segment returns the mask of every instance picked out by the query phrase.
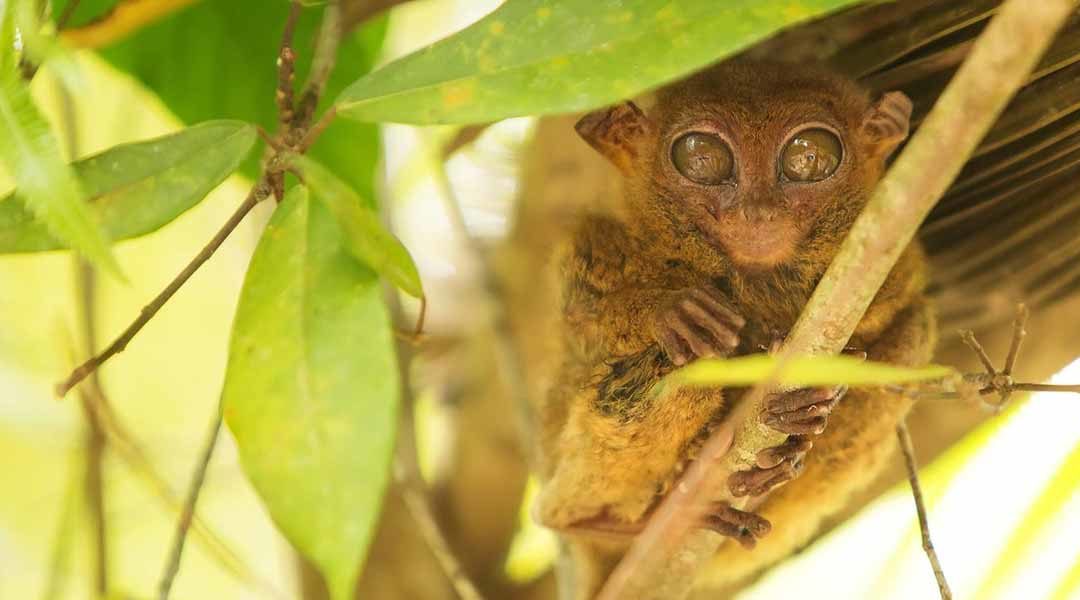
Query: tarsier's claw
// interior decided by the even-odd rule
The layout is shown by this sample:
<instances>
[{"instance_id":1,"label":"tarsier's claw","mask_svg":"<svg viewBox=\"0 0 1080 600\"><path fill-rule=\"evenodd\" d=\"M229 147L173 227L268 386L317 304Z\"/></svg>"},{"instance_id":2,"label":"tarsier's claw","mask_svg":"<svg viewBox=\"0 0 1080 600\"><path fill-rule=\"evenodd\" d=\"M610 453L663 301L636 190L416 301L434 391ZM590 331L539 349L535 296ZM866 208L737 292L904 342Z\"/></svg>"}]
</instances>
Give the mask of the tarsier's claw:
<instances>
[{"instance_id":1,"label":"tarsier's claw","mask_svg":"<svg viewBox=\"0 0 1080 600\"><path fill-rule=\"evenodd\" d=\"M739 344L738 333L745 324L745 320L726 305L716 291L699 289L682 290L658 315L654 327L655 339L675 365L680 366L698 358L728 356Z\"/></svg>"},{"instance_id":2,"label":"tarsier's claw","mask_svg":"<svg viewBox=\"0 0 1080 600\"><path fill-rule=\"evenodd\" d=\"M735 497L763 495L778 486L797 477L803 468L802 458L812 446L812 442L804 436L792 436L781 445L763 450L756 457L756 466L748 470L733 473L728 480L729 489Z\"/></svg>"},{"instance_id":3,"label":"tarsier's claw","mask_svg":"<svg viewBox=\"0 0 1080 600\"><path fill-rule=\"evenodd\" d=\"M780 432L792 435L809 435L822 433L826 427L828 416L846 391L844 387L835 388L807 388L773 394L766 398L761 422Z\"/></svg>"},{"instance_id":4,"label":"tarsier's claw","mask_svg":"<svg viewBox=\"0 0 1080 600\"><path fill-rule=\"evenodd\" d=\"M769 533L771 526L770 522L754 513L739 510L722 503L717 503L713 507L711 512L705 515L703 526L724 536L732 537L747 549L752 549L758 539Z\"/></svg>"}]
</instances>

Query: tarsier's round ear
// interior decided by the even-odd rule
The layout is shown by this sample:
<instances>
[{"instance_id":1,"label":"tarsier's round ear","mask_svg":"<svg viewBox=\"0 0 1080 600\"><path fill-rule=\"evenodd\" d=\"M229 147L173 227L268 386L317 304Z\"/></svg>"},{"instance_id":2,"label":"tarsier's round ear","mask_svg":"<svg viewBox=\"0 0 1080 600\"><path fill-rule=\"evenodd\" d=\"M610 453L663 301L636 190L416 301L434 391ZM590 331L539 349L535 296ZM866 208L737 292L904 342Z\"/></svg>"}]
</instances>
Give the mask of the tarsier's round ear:
<instances>
[{"instance_id":1,"label":"tarsier's round ear","mask_svg":"<svg viewBox=\"0 0 1080 600\"><path fill-rule=\"evenodd\" d=\"M644 113L632 102L626 102L615 106L588 113L577 122L575 129L582 138L610 161L626 175L634 171L634 163L638 155L641 140L653 131L652 123Z\"/></svg>"},{"instance_id":2,"label":"tarsier's round ear","mask_svg":"<svg viewBox=\"0 0 1080 600\"><path fill-rule=\"evenodd\" d=\"M897 91L891 91L882 95L864 114L862 127L864 134L876 151L883 159L888 157L908 136L913 105L911 101L904 93Z\"/></svg>"}]
</instances>

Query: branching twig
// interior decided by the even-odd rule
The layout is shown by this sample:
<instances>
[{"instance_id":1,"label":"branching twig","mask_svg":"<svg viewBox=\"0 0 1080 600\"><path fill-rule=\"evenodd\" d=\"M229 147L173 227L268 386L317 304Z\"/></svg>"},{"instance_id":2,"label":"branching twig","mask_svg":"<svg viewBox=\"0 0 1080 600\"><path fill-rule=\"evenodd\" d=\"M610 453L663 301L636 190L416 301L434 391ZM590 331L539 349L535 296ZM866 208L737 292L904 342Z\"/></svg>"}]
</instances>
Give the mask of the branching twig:
<instances>
[{"instance_id":1,"label":"branching twig","mask_svg":"<svg viewBox=\"0 0 1080 600\"><path fill-rule=\"evenodd\" d=\"M164 305L213 254L256 204L267 197L270 191L264 179L260 180L251 190L244 201L216 234L180 273L148 304L143 308L138 316L108 347L79 366L63 381L56 385L56 394L62 397L76 385L89 375L94 372L108 359L124 350L133 337L149 322Z\"/></svg>"},{"instance_id":2,"label":"branching twig","mask_svg":"<svg viewBox=\"0 0 1080 600\"><path fill-rule=\"evenodd\" d=\"M836 353L842 349L899 256L919 226L1046 49L1054 35L1076 5L1073 0L1045 0L1036 4L1023 0L1008 0L978 39L973 50L918 131L874 193L803 312L781 353L788 356ZM681 598L688 594L696 573L715 552L722 540L695 527L701 513L710 503L721 501L743 506L724 485L733 472L749 468L758 451L780 444L784 437L758 423L762 393L760 388L736 407L732 420L738 431L730 453L716 434L708 440L696 460L654 513L600 593L601 600Z\"/></svg>"},{"instance_id":3,"label":"branching twig","mask_svg":"<svg viewBox=\"0 0 1080 600\"><path fill-rule=\"evenodd\" d=\"M180 513L171 551L159 585L159 600L167 600L175 577L178 571L185 541L195 513L195 508L216 443L222 423L223 413L219 399L219 405L214 419L208 432L204 448L191 480L186 500Z\"/></svg>"},{"instance_id":4,"label":"branching twig","mask_svg":"<svg viewBox=\"0 0 1080 600\"><path fill-rule=\"evenodd\" d=\"M931 564L939 589L942 600L951 600L952 595L931 539L927 515L918 475L918 470L913 445L905 421L901 421L897 428L897 434L900 448L904 458L921 532L923 548Z\"/></svg>"}]
</instances>

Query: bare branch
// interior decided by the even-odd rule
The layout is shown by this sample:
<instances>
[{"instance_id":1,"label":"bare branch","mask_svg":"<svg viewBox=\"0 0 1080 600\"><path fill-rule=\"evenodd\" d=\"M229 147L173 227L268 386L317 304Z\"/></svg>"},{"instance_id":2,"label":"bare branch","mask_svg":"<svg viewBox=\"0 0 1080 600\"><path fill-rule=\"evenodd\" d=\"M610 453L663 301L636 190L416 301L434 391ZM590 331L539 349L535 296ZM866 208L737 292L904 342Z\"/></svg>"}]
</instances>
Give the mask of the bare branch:
<instances>
[{"instance_id":1,"label":"bare branch","mask_svg":"<svg viewBox=\"0 0 1080 600\"><path fill-rule=\"evenodd\" d=\"M165 304L214 253L254 206L269 195L270 191L264 179L254 185L244 201L216 234L178 275L147 305L142 309L138 317L105 349L79 366L63 381L56 385L56 394L61 397L90 374L95 372L103 363L116 354L123 351L131 340L157 313Z\"/></svg>"},{"instance_id":2,"label":"bare branch","mask_svg":"<svg viewBox=\"0 0 1080 600\"><path fill-rule=\"evenodd\" d=\"M833 354L842 350L881 284L931 208L955 178L969 156L1027 76L1075 5L1074 0L1046 0L1034 4L1025 0L1008 0L975 43L973 50L918 131L873 194L811 298L781 352L785 356ZM700 514L709 502L726 501L739 508L744 502L732 497L725 483L733 472L749 468L758 451L780 444L785 437L761 425L755 417L761 410L762 389L758 389L735 408L732 421L737 427L734 445L728 453L715 433L679 482L654 513L600 593L599 598L676 599L686 596L699 569L711 558L721 542L719 536L694 528Z\"/></svg>"},{"instance_id":3,"label":"bare branch","mask_svg":"<svg viewBox=\"0 0 1080 600\"><path fill-rule=\"evenodd\" d=\"M207 469L219 436L223 418L222 406L219 399L219 403L215 417L208 432L204 447L192 477L186 500L179 517L171 551L159 585L158 600L167 600L175 577L178 571L187 534L195 514L195 509L205 477Z\"/></svg>"},{"instance_id":4,"label":"bare branch","mask_svg":"<svg viewBox=\"0 0 1080 600\"><path fill-rule=\"evenodd\" d=\"M294 86L296 54L292 47L295 28L301 9L301 5L297 0L293 0L290 4L290 8L283 32L277 60L278 72L278 83L275 95L275 100L277 104L281 130L286 131L290 129L294 114Z\"/></svg>"},{"instance_id":5,"label":"bare branch","mask_svg":"<svg viewBox=\"0 0 1080 600\"><path fill-rule=\"evenodd\" d=\"M312 62L309 79L300 97L293 126L304 128L309 125L337 59L338 50L343 33L340 2L332 0L325 8Z\"/></svg>"},{"instance_id":6,"label":"bare branch","mask_svg":"<svg viewBox=\"0 0 1080 600\"><path fill-rule=\"evenodd\" d=\"M942 600L951 600L952 594L947 582L942 568L932 543L922 490L919 482L918 471L913 445L905 421L902 421L897 427L897 434L900 447L904 459L915 504L922 537L922 546L931 564L939 589Z\"/></svg>"}]
</instances>

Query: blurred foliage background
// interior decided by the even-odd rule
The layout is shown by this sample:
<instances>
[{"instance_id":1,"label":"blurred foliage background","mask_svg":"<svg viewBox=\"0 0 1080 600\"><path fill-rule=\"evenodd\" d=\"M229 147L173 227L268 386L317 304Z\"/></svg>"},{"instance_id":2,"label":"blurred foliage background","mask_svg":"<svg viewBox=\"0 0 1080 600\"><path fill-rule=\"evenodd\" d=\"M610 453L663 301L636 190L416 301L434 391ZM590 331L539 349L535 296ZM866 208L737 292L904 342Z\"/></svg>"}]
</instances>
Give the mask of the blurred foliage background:
<instances>
[{"instance_id":1,"label":"blurred foliage background","mask_svg":"<svg viewBox=\"0 0 1080 600\"><path fill-rule=\"evenodd\" d=\"M62 401L53 396L53 385L84 355L76 260L66 251L0 257L0 598L93 598L93 537L84 496L88 433L83 411L73 395ZM101 370L101 383L120 424L138 443L110 445L104 456L109 588L113 598L152 598L165 563L182 495L216 406L224 378L230 330L245 270L273 206L264 202L130 345ZM923 471L935 543L958 598L1080 598L1080 406L1070 397L1038 396L1015 401L1007 412L980 426ZM57 136L81 158L121 143L158 136L207 119L235 118L273 127L276 49L288 4L275 0L205 0L186 3L175 13L103 48L74 53L77 86L65 93L49 64L33 81L32 94ZM415 259L427 294L427 330L435 341L467 331L475 317L477 270L454 232L438 172L444 146L458 128L366 124L339 119L311 152L382 212ZM224 430L198 505L203 525L191 534L173 598L317 598L320 592L245 477L232 437ZM903 482L738 596L753 600L789 597L796 589L831 598L933 598L937 589L920 547L911 496ZM181 269L241 201L257 171L259 154L253 151L242 168L203 201L158 232L116 244L114 251L128 281L98 277L93 316L100 343L110 339ZM436 353L414 361L415 423L422 472L441 495L435 501L453 546L468 553L469 525L454 502L458 459L452 455L469 432L463 392L445 387L454 364ZM450 158L447 167L471 233L487 243L506 234L519 179L519 162L536 120L518 117L500 121ZM367 20L345 38L326 97L332 98L363 73L454 32L495 9L495 0L415 0ZM357 597L380 598L454 597L393 486ZM548 597L556 540L527 517L532 484L514 509L510 552L483 567L492 597ZM298 27L296 48L310 49L320 11L305 9ZM106 12L112 0L86 0L71 17L81 25ZM420 310L417 301L403 296L399 327L408 330ZM1080 364L1061 372L1060 382L1080 382ZM382 5L369 3L345 14L367 17ZM467 510L483 519L485 500L480 498ZM13 187L11 174L0 174L0 191Z\"/></svg>"}]
</instances>

